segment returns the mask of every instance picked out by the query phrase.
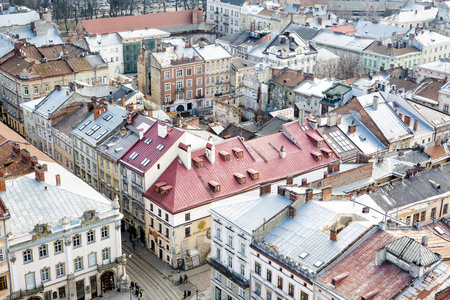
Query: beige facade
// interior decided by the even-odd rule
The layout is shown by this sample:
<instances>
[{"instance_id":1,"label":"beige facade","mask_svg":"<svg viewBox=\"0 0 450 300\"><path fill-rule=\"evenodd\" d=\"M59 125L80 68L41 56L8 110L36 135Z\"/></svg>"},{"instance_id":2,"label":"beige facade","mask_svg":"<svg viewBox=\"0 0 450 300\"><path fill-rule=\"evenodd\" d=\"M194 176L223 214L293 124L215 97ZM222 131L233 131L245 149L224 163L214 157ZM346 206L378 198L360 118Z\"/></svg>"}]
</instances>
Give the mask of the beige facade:
<instances>
[{"instance_id":1,"label":"beige facade","mask_svg":"<svg viewBox=\"0 0 450 300\"><path fill-rule=\"evenodd\" d=\"M116 196L121 198L120 179L120 168L118 162L113 160L100 152L98 156L99 187L99 192L101 193L111 200L113 200Z\"/></svg>"},{"instance_id":2,"label":"beige facade","mask_svg":"<svg viewBox=\"0 0 450 300\"><path fill-rule=\"evenodd\" d=\"M72 139L70 138L62 132L52 127L53 138L54 142L54 159L61 165L69 171L72 172L74 171L73 152L73 148Z\"/></svg>"}]
</instances>

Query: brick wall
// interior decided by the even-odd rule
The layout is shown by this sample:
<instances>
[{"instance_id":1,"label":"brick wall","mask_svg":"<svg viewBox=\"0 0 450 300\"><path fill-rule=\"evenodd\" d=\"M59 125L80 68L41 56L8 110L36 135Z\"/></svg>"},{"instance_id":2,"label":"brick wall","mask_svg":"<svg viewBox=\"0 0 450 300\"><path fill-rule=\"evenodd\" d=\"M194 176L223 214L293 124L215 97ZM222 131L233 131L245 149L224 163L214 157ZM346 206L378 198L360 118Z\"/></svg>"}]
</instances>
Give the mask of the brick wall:
<instances>
[{"instance_id":1,"label":"brick wall","mask_svg":"<svg viewBox=\"0 0 450 300\"><path fill-rule=\"evenodd\" d=\"M336 188L353 183L360 180L371 177L372 175L373 165L372 161L359 167L346 171L335 174L328 174L326 178L310 183L310 186L314 188L320 188L328 186L331 186L332 188Z\"/></svg>"}]
</instances>

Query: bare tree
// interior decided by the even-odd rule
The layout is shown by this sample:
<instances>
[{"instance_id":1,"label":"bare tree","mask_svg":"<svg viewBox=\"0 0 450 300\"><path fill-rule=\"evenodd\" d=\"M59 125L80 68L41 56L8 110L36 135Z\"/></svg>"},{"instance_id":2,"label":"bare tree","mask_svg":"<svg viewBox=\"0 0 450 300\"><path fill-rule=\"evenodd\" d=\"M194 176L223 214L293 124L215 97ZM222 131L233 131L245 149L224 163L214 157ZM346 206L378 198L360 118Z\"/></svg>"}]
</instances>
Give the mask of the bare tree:
<instances>
[{"instance_id":1,"label":"bare tree","mask_svg":"<svg viewBox=\"0 0 450 300\"><path fill-rule=\"evenodd\" d=\"M318 78L334 78L342 80L350 78L355 77L364 73L364 68L361 56L359 56L345 53L340 56L339 60L331 60L322 62L318 62L315 66L314 76Z\"/></svg>"}]
</instances>

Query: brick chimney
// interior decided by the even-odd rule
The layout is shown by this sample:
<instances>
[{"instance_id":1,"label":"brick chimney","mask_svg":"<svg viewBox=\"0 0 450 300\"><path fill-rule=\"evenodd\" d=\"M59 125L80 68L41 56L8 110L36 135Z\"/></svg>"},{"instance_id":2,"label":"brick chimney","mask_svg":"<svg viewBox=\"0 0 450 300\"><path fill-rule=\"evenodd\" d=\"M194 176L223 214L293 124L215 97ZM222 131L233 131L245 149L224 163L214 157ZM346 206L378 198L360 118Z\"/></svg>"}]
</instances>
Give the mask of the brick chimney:
<instances>
[{"instance_id":1,"label":"brick chimney","mask_svg":"<svg viewBox=\"0 0 450 300\"><path fill-rule=\"evenodd\" d=\"M325 171L324 172L323 178L326 179L328 177L328 173L329 172Z\"/></svg>"},{"instance_id":2,"label":"brick chimney","mask_svg":"<svg viewBox=\"0 0 450 300\"><path fill-rule=\"evenodd\" d=\"M38 160L36 156L31 156L30 160L31 164L32 169L33 168L38 164Z\"/></svg>"},{"instance_id":3,"label":"brick chimney","mask_svg":"<svg viewBox=\"0 0 450 300\"><path fill-rule=\"evenodd\" d=\"M334 285L336 287L338 285L346 278L350 275L350 272L346 272L342 273L338 275L333 278L332 279L332 285Z\"/></svg>"},{"instance_id":4,"label":"brick chimney","mask_svg":"<svg viewBox=\"0 0 450 300\"><path fill-rule=\"evenodd\" d=\"M414 121L414 123L413 127L414 131L417 131L419 122L420 121L416 118Z\"/></svg>"},{"instance_id":5,"label":"brick chimney","mask_svg":"<svg viewBox=\"0 0 450 300\"><path fill-rule=\"evenodd\" d=\"M18 143L14 141L14 142L11 143L12 147L13 156L15 156L19 155L20 151L20 147Z\"/></svg>"},{"instance_id":6,"label":"brick chimney","mask_svg":"<svg viewBox=\"0 0 450 300\"><path fill-rule=\"evenodd\" d=\"M206 149L205 154L212 165L213 164L215 163L215 145L211 144L213 143L208 142L206 146Z\"/></svg>"},{"instance_id":7,"label":"brick chimney","mask_svg":"<svg viewBox=\"0 0 450 300\"><path fill-rule=\"evenodd\" d=\"M307 185L307 178L303 178L302 181L301 187L302 185L302 187L306 187Z\"/></svg>"},{"instance_id":8,"label":"brick chimney","mask_svg":"<svg viewBox=\"0 0 450 300\"><path fill-rule=\"evenodd\" d=\"M332 187L330 186L328 187L326 187L322 189L322 201L330 200L332 193Z\"/></svg>"},{"instance_id":9,"label":"brick chimney","mask_svg":"<svg viewBox=\"0 0 450 300\"><path fill-rule=\"evenodd\" d=\"M28 150L24 149L22 149L21 152L22 158L22 162L27 163L31 162L30 161L30 154Z\"/></svg>"},{"instance_id":10,"label":"brick chimney","mask_svg":"<svg viewBox=\"0 0 450 300\"><path fill-rule=\"evenodd\" d=\"M127 129L123 128L120 130L120 136L121 138L125 136L127 133Z\"/></svg>"},{"instance_id":11,"label":"brick chimney","mask_svg":"<svg viewBox=\"0 0 450 300\"><path fill-rule=\"evenodd\" d=\"M398 153L398 156L403 157L404 155L404 150L400 150Z\"/></svg>"},{"instance_id":12,"label":"brick chimney","mask_svg":"<svg viewBox=\"0 0 450 300\"><path fill-rule=\"evenodd\" d=\"M405 115L404 118L404 123L408 126L410 126L411 121L411 117Z\"/></svg>"},{"instance_id":13,"label":"brick chimney","mask_svg":"<svg viewBox=\"0 0 450 300\"><path fill-rule=\"evenodd\" d=\"M322 26L322 18L317 18L317 22L320 23L318 24Z\"/></svg>"},{"instance_id":14,"label":"brick chimney","mask_svg":"<svg viewBox=\"0 0 450 300\"><path fill-rule=\"evenodd\" d=\"M356 132L356 124L352 124L348 126L348 133L349 133L351 134Z\"/></svg>"},{"instance_id":15,"label":"brick chimney","mask_svg":"<svg viewBox=\"0 0 450 300\"><path fill-rule=\"evenodd\" d=\"M307 189L306 190L306 194L305 201L307 202L311 200L312 200L313 196L313 189L309 188Z\"/></svg>"},{"instance_id":16,"label":"brick chimney","mask_svg":"<svg viewBox=\"0 0 450 300\"><path fill-rule=\"evenodd\" d=\"M269 182L264 182L266 183L261 183L260 186L260 196L264 195L272 193L271 192L271 183Z\"/></svg>"},{"instance_id":17,"label":"brick chimney","mask_svg":"<svg viewBox=\"0 0 450 300\"><path fill-rule=\"evenodd\" d=\"M56 185L59 186L61 186L61 178L60 174L57 174L55 177L56 181Z\"/></svg>"},{"instance_id":18,"label":"brick chimney","mask_svg":"<svg viewBox=\"0 0 450 300\"><path fill-rule=\"evenodd\" d=\"M5 192L6 190L6 182L4 177L0 177L0 192Z\"/></svg>"},{"instance_id":19,"label":"brick chimney","mask_svg":"<svg viewBox=\"0 0 450 300\"><path fill-rule=\"evenodd\" d=\"M286 185L293 185L293 177L294 179L293 175L287 175L286 178Z\"/></svg>"},{"instance_id":20,"label":"brick chimney","mask_svg":"<svg viewBox=\"0 0 450 300\"><path fill-rule=\"evenodd\" d=\"M37 179L41 182L45 182L45 180L44 167L42 165L38 164L35 167L35 175L36 179Z\"/></svg>"},{"instance_id":21,"label":"brick chimney","mask_svg":"<svg viewBox=\"0 0 450 300\"><path fill-rule=\"evenodd\" d=\"M335 229L330 229L330 240L335 241L337 241L337 237L338 233L337 232Z\"/></svg>"},{"instance_id":22,"label":"brick chimney","mask_svg":"<svg viewBox=\"0 0 450 300\"><path fill-rule=\"evenodd\" d=\"M121 103L122 107L126 108L124 107L126 107L125 97L122 97L121 99Z\"/></svg>"},{"instance_id":23,"label":"brick chimney","mask_svg":"<svg viewBox=\"0 0 450 300\"><path fill-rule=\"evenodd\" d=\"M288 215L289 217L294 219L296 216L296 209L291 206L289 206L288 211Z\"/></svg>"},{"instance_id":24,"label":"brick chimney","mask_svg":"<svg viewBox=\"0 0 450 300\"><path fill-rule=\"evenodd\" d=\"M96 120L102 115L104 111L102 106L94 108L94 120Z\"/></svg>"}]
</instances>

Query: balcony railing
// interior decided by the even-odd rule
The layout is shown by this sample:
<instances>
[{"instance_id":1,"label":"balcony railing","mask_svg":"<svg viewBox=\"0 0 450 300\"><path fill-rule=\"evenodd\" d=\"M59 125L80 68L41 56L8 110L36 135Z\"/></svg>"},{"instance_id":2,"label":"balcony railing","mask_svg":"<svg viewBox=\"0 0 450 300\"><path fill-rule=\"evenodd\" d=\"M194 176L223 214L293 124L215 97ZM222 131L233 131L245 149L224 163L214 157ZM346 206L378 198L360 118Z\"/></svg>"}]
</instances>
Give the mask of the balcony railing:
<instances>
[{"instance_id":1,"label":"balcony railing","mask_svg":"<svg viewBox=\"0 0 450 300\"><path fill-rule=\"evenodd\" d=\"M97 268L98 272L102 272L106 270L110 270L110 269L114 268L120 264L121 263L117 260L119 259L115 259L112 263L107 264L97 265Z\"/></svg>"},{"instance_id":2,"label":"balcony railing","mask_svg":"<svg viewBox=\"0 0 450 300\"><path fill-rule=\"evenodd\" d=\"M176 92L184 92L185 90L185 88L183 87L177 87L176 90Z\"/></svg>"},{"instance_id":3,"label":"balcony railing","mask_svg":"<svg viewBox=\"0 0 450 300\"><path fill-rule=\"evenodd\" d=\"M40 293L44 291L44 285L42 284L33 289L27 290L20 290L11 294L11 300L20 299Z\"/></svg>"}]
</instances>

